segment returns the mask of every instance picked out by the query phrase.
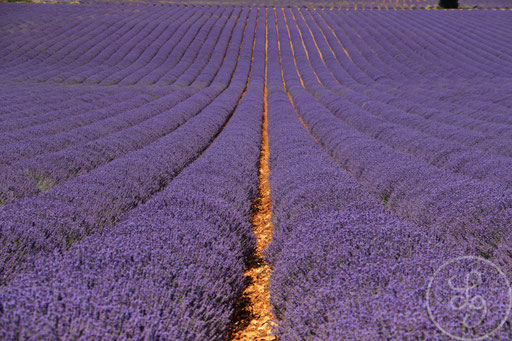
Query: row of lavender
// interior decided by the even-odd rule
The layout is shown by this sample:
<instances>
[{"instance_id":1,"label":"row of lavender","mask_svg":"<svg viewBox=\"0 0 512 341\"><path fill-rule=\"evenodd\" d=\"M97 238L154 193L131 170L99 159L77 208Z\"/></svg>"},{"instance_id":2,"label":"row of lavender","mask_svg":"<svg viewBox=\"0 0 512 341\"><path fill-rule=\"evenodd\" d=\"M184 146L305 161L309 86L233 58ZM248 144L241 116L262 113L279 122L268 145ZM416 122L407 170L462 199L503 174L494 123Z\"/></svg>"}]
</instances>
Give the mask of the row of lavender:
<instances>
[{"instance_id":1,"label":"row of lavender","mask_svg":"<svg viewBox=\"0 0 512 341\"><path fill-rule=\"evenodd\" d=\"M247 62L251 57L250 49L240 56L240 44L244 41L249 9L211 9L211 11L236 11L232 24L223 26L224 44L214 45L221 52L213 54L206 67L210 72L202 72L196 80L203 86L191 85L173 92L166 89L167 94L139 108L133 109L76 130L65 131L61 134L44 135L44 139L63 150L47 154L44 143L36 157L24 161L25 165L16 164L7 166L2 183L10 193L17 191L26 199L17 200L16 195L6 196L5 205L1 213L4 224L1 238L4 246L1 258L3 274L7 274L19 264L45 250L51 251L55 247L63 248L95 229L102 229L115 222L124 213L142 203L164 187L178 173L197 157L225 122L226 117L236 103L236 97L226 103L226 91L233 82L234 72L240 60ZM216 116L209 118L208 108L213 108ZM205 121L199 126L190 122ZM71 135L75 142L67 144ZM45 174L52 176L50 181Z\"/></svg>"},{"instance_id":2,"label":"row of lavender","mask_svg":"<svg viewBox=\"0 0 512 341\"><path fill-rule=\"evenodd\" d=\"M400 124L417 131L407 139L416 141L431 134L434 148L423 145L413 146L411 142L403 143L405 138L392 142L394 148L406 148L411 154L423 149L425 161L454 170L468 157L481 156L469 161L477 164L475 169L459 170L478 177L489 177L499 182L510 183L506 170L511 150L505 137L509 136L507 110L510 100L505 81L509 68L499 66L502 60L510 60L507 45L481 40L476 49L469 39L479 39L475 33L460 35L460 41L468 43L434 51L424 49L436 41L444 42L442 32L456 33L461 27L460 19L449 25L441 23L427 34L421 32L421 26L413 25L403 35L391 25L396 16L373 14L361 15L353 12L349 15L328 11L295 10L288 13L294 38L310 54L320 81L337 94L349 100L342 103L328 103L336 112L350 107L351 116L343 116L368 134L379 134L379 140L389 139L381 131ZM42 115L31 106L31 100L16 98L20 86L13 87L13 102L6 100L0 134L2 179L1 202L5 204L36 195L84 172L88 172L114 159L141 148L175 128L176 118L157 131L152 128L169 109L191 97L211 82L214 73L200 74L201 69L218 63L228 41L227 37L236 19L236 13L228 20L223 16L214 24L222 10L203 9L204 19L188 31L186 25L167 40L172 41L189 36L179 49L169 51L166 43L156 52L143 69L149 70L170 64L174 65L164 78L169 78L169 74L187 71L168 85L145 87L142 95L134 96L141 90L124 87L105 87L106 91L123 93L116 105L112 96L104 101L76 98L62 101L62 87L55 96L46 96ZM66 70L71 67L63 59L56 64L35 56L27 61L39 73L47 74L48 67L59 73L59 66ZM473 15L481 24L491 17L500 23L504 16L481 13ZM103 77L112 72L106 61L95 58L98 68L106 68ZM456 159L446 159L465 146L473 147ZM440 17L433 14L427 21L416 15L409 18L414 21L425 20L425 25ZM45 52L57 39L42 38ZM456 69L446 57L455 55L461 62ZM145 39L143 33L132 46L135 52ZM161 66L154 62L158 56L169 54ZM135 62L118 72L136 69L140 64ZM480 162L484 152L498 155L486 158L485 165ZM453 77L465 80L444 86ZM415 34L424 38L419 45L412 38ZM301 64L308 65L311 61L302 54ZM214 97L219 91L210 87L207 93ZM42 84L37 90L44 93L51 91ZM359 119L365 115L369 118L364 127ZM78 45L72 55L80 54L84 50ZM208 44L198 44L207 33ZM482 107L496 114L491 116L481 111ZM125 57L137 54L127 48ZM215 56L216 62L208 61L209 54ZM491 34L496 31L495 27L485 29ZM232 9L225 9L225 15L232 15ZM389 31L384 34L376 22ZM359 30L352 29L357 22L361 25ZM456 140L454 145L440 140ZM31 75L23 77L27 80L35 80ZM6 56L21 54L16 50ZM10 69L14 78L19 73ZM180 58L178 64L168 62ZM84 70L91 66L87 63L82 66ZM138 133L136 138L126 136ZM447 146L441 149L439 143Z\"/></svg>"},{"instance_id":3,"label":"row of lavender","mask_svg":"<svg viewBox=\"0 0 512 341\"><path fill-rule=\"evenodd\" d=\"M265 26L258 10L236 9L238 20L220 74L228 83L197 116L190 119L174 132L131 155L128 164L113 166L124 158L117 159L95 177L107 186L116 179L109 175L117 170L126 172L118 180L122 187L114 193L91 197L85 188L69 187L75 193L94 200L133 195L129 190L123 193L124 186L131 186L130 172L144 184L154 176L167 177L167 181L153 179L163 189L146 203L131 211L120 222L100 233L96 230L82 231L68 248L46 244L45 249L60 248L60 252L41 253L3 288L1 294L2 314L0 319L4 338L88 338L222 339L228 334L234 301L244 288L243 271L246 256L255 244L249 220L250 208L257 191L257 167L262 118L265 51ZM179 168L187 159L190 165L179 173ZM187 105L194 108L200 97ZM76 213L84 208L82 204L75 207ZM8 221L13 216L8 214L1 220ZM83 176L72 182L87 181Z\"/></svg>"},{"instance_id":4,"label":"row of lavender","mask_svg":"<svg viewBox=\"0 0 512 341\"><path fill-rule=\"evenodd\" d=\"M124 14L126 6L106 6L107 10L102 27L109 26L109 31L92 30L91 21L97 20L93 14L83 15L88 19L83 22L64 25L58 30L49 32L36 40L31 32L27 33L26 39L19 38L19 30L26 29L24 25L20 25L9 42L11 46L4 48L5 53L12 52L0 61L5 68L5 76L13 79L46 82L82 83L89 84L149 85L162 86L176 81L176 77L192 60L197 50L192 49L177 70L173 69L187 49L201 24L199 22L187 32L187 28L199 18L200 9L188 8L189 16L193 11L197 16L188 17L176 9L187 10L183 7L173 7L179 14L164 16L159 8L145 7L122 20L107 12L118 7ZM392 36L401 43L399 52L408 53L411 47L417 56L426 60L413 60L422 63L421 69L416 71L422 75L426 72L443 75L453 69L449 59L442 56L458 53L461 62L475 62L473 54L466 56L457 51L461 41L465 47L475 39L479 43L473 48L480 53L487 48L499 54L486 67L493 70L493 65L499 57L506 58L506 47L483 38L481 34L493 34L502 29L508 31L506 24L508 13L498 14L494 13L428 12L380 12L334 11L318 11L336 16L324 31L326 35L335 24L339 25L338 35L350 58L358 58L355 63L373 78L392 77L396 72L398 79L408 79L400 76L402 58L393 47L384 46L385 51L398 58L390 68L385 65L395 58L386 58L383 67L376 67L372 64L383 58L373 50ZM435 43L437 48L435 52L417 50ZM165 21L179 16L183 16L173 26ZM92 6L90 12L100 12L102 6ZM28 59L25 63L13 62L13 58ZM397 29L396 22L407 26L406 30ZM27 16L38 15L35 10L27 10ZM487 53L478 56L476 62L491 55ZM170 54L179 40L183 40L176 51ZM419 35L422 47L413 38ZM156 19L164 22L157 26ZM178 26L179 31L171 35ZM447 36L455 38L449 42ZM372 62L365 64L365 59ZM503 41L509 41L506 36ZM180 26L184 21L186 25Z\"/></svg>"},{"instance_id":5,"label":"row of lavender","mask_svg":"<svg viewBox=\"0 0 512 341\"><path fill-rule=\"evenodd\" d=\"M0 329L2 338L88 338L108 335L114 338L216 339L226 337L234 302L243 288L243 265L255 241L249 223L250 205L255 196L263 98L264 67L267 63L271 182L275 233L269 254L273 267L272 298L278 323L277 333L285 340L306 337L324 339L357 338L419 338L439 335L425 313L425 283L440 262L462 254L482 255L500 264L510 274L508 227L512 221L510 115L512 105L509 13L504 12L378 12L173 6L168 7L90 6L76 13L57 5L56 14L25 7L25 20L5 20L0 52L2 89L0 119L0 222Z\"/></svg>"},{"instance_id":6,"label":"row of lavender","mask_svg":"<svg viewBox=\"0 0 512 341\"><path fill-rule=\"evenodd\" d=\"M441 264L462 255L483 256L501 265L508 275L512 274L509 239L512 216L512 191L510 187L510 137L507 132L512 106L490 107L478 117L459 111L450 124L442 124L434 119L386 105L385 95L376 89L354 90L356 85L348 86L337 75L347 63L341 63L334 50L337 43L320 33L317 18L327 12L317 11L307 18L300 10L271 10L269 30L269 132L271 160L271 182L275 235L269 251L274 272L271 284L272 298L279 324L278 333L284 339L310 338L327 339L407 339L443 338L427 313L425 296L430 278ZM404 48L398 65L385 53L402 41L387 39L373 48L389 67L401 65L402 72L386 74L391 80L379 85L382 90L400 81L391 77L421 77L414 69L420 63L408 64ZM458 78L449 76L449 68L443 77L461 81L467 72L484 79L487 65L473 71L474 62L457 67ZM483 124L499 124L502 129L477 134L467 121ZM510 86L510 64L501 59L500 76ZM502 317L496 310L486 317L486 325L499 326ZM457 328L457 321L446 311L439 317L450 328ZM507 324L498 333L498 338L509 339L512 332ZM479 336L477 329L461 332L467 338ZM497 300L506 304L509 292L504 289ZM375 63L379 72L387 70ZM463 47L471 54L471 45Z\"/></svg>"},{"instance_id":7,"label":"row of lavender","mask_svg":"<svg viewBox=\"0 0 512 341\"><path fill-rule=\"evenodd\" d=\"M100 166L114 159L141 148L172 131L186 120L195 114L221 92L229 80L229 66L223 66L219 69L240 11L227 8L226 14L234 14L226 24L225 18L210 32L209 41L202 46L201 55L196 51L197 58L180 78L184 83L177 83L151 91L151 95L142 93L118 106L113 106L97 111L76 111L76 107L56 112L51 112L35 119L45 119L44 124L30 125L1 134L5 140L1 147L6 152L1 164L5 166L4 177L4 195L7 202L35 194L40 190L38 181L27 183L27 173L54 185ZM243 27L239 27L236 39L241 40ZM35 118L31 116L17 120L26 121ZM205 26L203 32L208 31L211 27ZM201 73L201 69L211 71ZM236 57L233 50L232 59Z\"/></svg>"},{"instance_id":8,"label":"row of lavender","mask_svg":"<svg viewBox=\"0 0 512 341\"><path fill-rule=\"evenodd\" d=\"M363 9L411 9L432 7L438 4L438 0L344 0L339 1L325 0L251 0L247 1L241 0L196 0L192 1L172 0L135 0L128 2L124 0L116 0L115 3L122 4L130 3L133 4L182 4L205 5L211 5L215 4L224 5L233 5L242 6L247 5L261 7L309 7L338 8ZM503 0L486 0L482 7L503 7L507 5ZM82 4L99 4L112 3L112 1L98 0L78 0ZM472 0L462 0L468 2ZM71 0L62 0L66 2Z\"/></svg>"},{"instance_id":9,"label":"row of lavender","mask_svg":"<svg viewBox=\"0 0 512 341\"><path fill-rule=\"evenodd\" d=\"M79 0L76 2L72 0L38 0L37 2L61 3L98 4L114 4L146 5L150 4L157 5L174 5L178 4L189 5L234 5L241 6L248 5L262 7L286 7L337 8L358 9L362 10L369 9L387 10L404 9L425 9L437 8L439 4L439 0L343 0L339 1L327 0L251 0L247 1L241 0L195 0L191 1L179 0L108 0ZM491 9L511 9L512 6L508 0L459 0L459 7L466 9L474 9L478 8Z\"/></svg>"},{"instance_id":10,"label":"row of lavender","mask_svg":"<svg viewBox=\"0 0 512 341\"><path fill-rule=\"evenodd\" d=\"M336 76L346 83L353 78L366 87L375 87L390 98L389 92L406 86L404 93L424 102L430 99L429 107L438 107L445 104L432 98L449 94L448 100L464 101L469 103L448 108L452 111L480 109L479 105L493 105L492 100L499 96L499 102L509 103L510 97L499 77L480 79L484 84L468 81L478 76L503 74L504 70L495 67L501 65L501 60L510 61L508 17L508 13L478 12L465 13L455 12L369 12L363 13L356 11L311 11L312 15L321 14L315 19L322 31L316 35L326 35L325 39L336 40L333 48L342 65ZM176 83L183 87L185 79L176 80L176 76L189 67L200 44L190 45L190 40L198 32L201 22L186 32L186 27L169 36L175 27L162 27L148 35L149 30L156 27L146 27L148 19L136 26L121 21L122 30L115 30L117 18L105 20L113 31L107 34L99 35L95 32L84 31L71 25L65 25L48 40L48 33L29 45L26 40L34 39L32 34L16 43L6 39L12 46L3 50L10 53L4 60L6 77L17 80L33 81L95 84L146 85L151 89ZM133 14L135 21L162 11L145 6L142 14ZM494 36L501 30L505 31L499 42L483 39L484 34ZM454 77L464 77L470 79L456 84L448 80ZM183 17L188 25L198 19L198 13L193 17ZM436 89L442 88L443 94L432 92L432 80L436 81ZM159 36L158 42L148 43L146 38ZM20 65L11 58L29 59ZM394 92L394 99L403 99L402 93ZM79 42L63 50L64 43ZM393 84L378 84L389 80L398 81ZM308 10L300 10L309 21ZM90 29L90 22L85 22L82 28ZM396 24L407 25L407 29L400 29ZM184 40L176 50L175 45L180 39ZM193 65L199 69L203 62ZM97 46L90 52L86 53L92 46ZM475 100L474 95L479 95L479 101ZM81 44L85 40L91 45ZM98 13L100 7L93 7ZM46 58L50 52L53 58ZM455 38L448 41L447 36ZM79 40L86 33L85 39ZM181 66L176 65L181 59ZM487 103L480 102L487 98ZM124 48L119 50L122 43Z\"/></svg>"}]
</instances>

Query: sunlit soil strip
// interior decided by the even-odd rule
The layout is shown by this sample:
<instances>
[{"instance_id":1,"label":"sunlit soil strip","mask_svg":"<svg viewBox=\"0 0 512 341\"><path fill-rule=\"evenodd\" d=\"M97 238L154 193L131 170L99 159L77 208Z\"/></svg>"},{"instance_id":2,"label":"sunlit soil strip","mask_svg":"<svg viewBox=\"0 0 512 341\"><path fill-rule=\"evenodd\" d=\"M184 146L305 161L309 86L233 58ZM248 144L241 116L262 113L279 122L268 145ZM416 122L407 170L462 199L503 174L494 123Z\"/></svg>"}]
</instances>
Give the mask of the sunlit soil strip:
<instances>
[{"instance_id":1,"label":"sunlit soil strip","mask_svg":"<svg viewBox=\"0 0 512 341\"><path fill-rule=\"evenodd\" d=\"M288 36L289 41L294 61L294 64L297 71L297 74L302 85L305 90L306 88L304 82L302 78L300 70L297 66L294 47L290 31L284 10L283 8L282 10L286 28L287 28ZM306 57L311 67L311 69L317 80L319 84L323 86L324 85L321 80L320 80L311 63L307 49L303 40L303 38L300 30L295 19L295 16L293 16L294 22L295 22L297 27L304 51L305 51ZM293 100L292 103L293 105Z\"/></svg>"},{"instance_id":2,"label":"sunlit soil strip","mask_svg":"<svg viewBox=\"0 0 512 341\"><path fill-rule=\"evenodd\" d=\"M234 36L233 35L233 33L236 27L238 26L241 14L243 13L241 12L240 12L236 20L235 24L232 29L230 37ZM231 38L230 39L228 42L228 44L224 54L223 59L222 65L225 63L227 52L229 49L231 45ZM251 10L252 9L250 9L246 19L246 22L244 28L244 34L242 40L245 36L245 32L249 18ZM237 66L240 58L240 52L237 59Z\"/></svg>"},{"instance_id":3,"label":"sunlit soil strip","mask_svg":"<svg viewBox=\"0 0 512 341\"><path fill-rule=\"evenodd\" d=\"M366 42L365 41L361 36L358 31L354 29L354 31L353 31L362 42ZM374 54L378 56L378 54L373 48L371 45L372 44L367 44L367 46L372 52ZM364 56L364 55L360 49L360 48L357 47L357 49L359 53L363 58ZM340 27L340 29L342 29L344 31L345 35L349 36L344 28ZM393 7L393 8L396 12L396 8ZM334 36L338 37L336 35ZM339 40L337 37L338 40L339 42ZM346 50L345 52L347 53Z\"/></svg>"},{"instance_id":4,"label":"sunlit soil strip","mask_svg":"<svg viewBox=\"0 0 512 341\"><path fill-rule=\"evenodd\" d=\"M312 71L317 79L318 83L324 86L323 82L320 79L318 75L311 62L307 48L305 44L301 30L299 26L296 18L292 10L291 11L295 24L301 40L301 42ZM313 34L299 8L299 12L303 20L304 24L308 29L310 33L313 42L316 47L319 56L326 68L331 74L334 79L334 76L327 66L324 59L321 51L318 46ZM285 21L287 26L288 32L290 39L290 43L293 51L293 43L291 37L289 27L285 17ZM297 70L300 78L302 83L302 78L299 70ZM293 55L295 59L295 54L293 54Z\"/></svg>"},{"instance_id":5,"label":"sunlit soil strip","mask_svg":"<svg viewBox=\"0 0 512 341\"><path fill-rule=\"evenodd\" d=\"M309 10L307 12L311 19L316 25L318 27L318 31L322 36L324 38L325 44L329 49L331 53L333 58L335 59L337 58L335 53L330 44L324 32L318 23L318 21L313 16ZM312 32L312 31L303 14L301 10L300 12L305 23L308 28L322 60L325 65L326 65L325 61L316 41L316 39ZM348 54L345 49L345 52L350 59L350 57Z\"/></svg>"},{"instance_id":6,"label":"sunlit soil strip","mask_svg":"<svg viewBox=\"0 0 512 341\"><path fill-rule=\"evenodd\" d=\"M294 14L292 10L289 10L293 18L293 20L297 28L298 33L301 40L306 57L311 66L312 70L313 68L310 59L309 54L304 42L303 38L302 33L299 27L296 19ZM292 51L293 49L293 43L291 37L290 30L288 24L288 23L284 9L283 10L282 8L283 12L284 19L288 33L290 39L290 43L292 46ZM315 73L314 74L318 82L318 83L322 84L322 83L315 71ZM320 57L323 59L322 55L320 53ZM294 56L295 58L295 54L293 54ZM302 83L302 78L301 81Z\"/></svg>"},{"instance_id":7,"label":"sunlit soil strip","mask_svg":"<svg viewBox=\"0 0 512 341\"><path fill-rule=\"evenodd\" d=\"M294 101L291 95L288 90L285 79L283 69L283 65L281 52L279 32L278 28L277 15L275 8L274 10L276 14L275 17L275 23L278 43L279 57L281 65L281 74L285 91L295 112L296 112L298 118L302 125L309 131L311 130L309 128L302 118L297 109ZM293 48L293 45L291 41L291 36L289 35L291 49L293 57L294 66L297 71L297 74L301 83L304 88L304 83L301 76L299 71L297 65ZM316 143L320 143L314 135L310 133L310 134ZM289 34L289 30L288 33Z\"/></svg>"},{"instance_id":8,"label":"sunlit soil strip","mask_svg":"<svg viewBox=\"0 0 512 341\"><path fill-rule=\"evenodd\" d=\"M259 163L259 195L253 207L253 213L251 221L257 241L253 257L248 263L245 275L248 284L243 294L245 301L245 313L241 313L235 324L231 340L273 340L277 339L272 334L272 328L275 324L270 301L270 287L269 282L271 273L271 269L264 256L264 251L272 240L273 227L271 221L272 204L270 196L269 175L269 144L267 130L268 126L267 85L267 63L265 63L264 100L264 109L262 127L262 142ZM268 47L267 40L268 27L266 18L265 48L266 56Z\"/></svg>"},{"instance_id":9,"label":"sunlit soil strip","mask_svg":"<svg viewBox=\"0 0 512 341\"><path fill-rule=\"evenodd\" d=\"M318 45L315 37L301 10L299 8L299 13L300 13L304 23L310 34L312 40L321 59L326 69L327 70L328 70L334 80L336 78L332 71L327 65L325 61L322 53ZM310 60L309 59L309 54L308 56L308 60L314 73L316 77L319 81L319 83L323 85L318 76L316 71L313 67ZM301 38L304 49L306 50L306 46L303 39L302 40L302 35L301 33ZM330 45L327 44L333 55L335 57L334 51L331 49ZM295 20L297 28L300 33L300 28L296 20ZM326 41L328 40L326 39L325 39L325 35L323 35L323 31L322 31L319 26L319 31L320 31ZM313 20L314 22L314 19L309 12L308 12ZM294 18L295 19L295 15Z\"/></svg>"},{"instance_id":10,"label":"sunlit soil strip","mask_svg":"<svg viewBox=\"0 0 512 341\"><path fill-rule=\"evenodd\" d=\"M347 56L353 64L355 64L353 60L350 55L341 42L331 26L329 25L323 16L319 13L318 14L318 15L325 24L327 28L331 31L332 34L339 44Z\"/></svg>"},{"instance_id":11,"label":"sunlit soil strip","mask_svg":"<svg viewBox=\"0 0 512 341\"><path fill-rule=\"evenodd\" d=\"M293 56L295 68L298 75L299 75L299 79L303 88L306 88L304 83L302 77L300 77L300 72L297 66L295 59L295 53L293 44L291 40L291 36L287 22L286 16L284 10L284 8L281 8L281 9L285 23L286 28L288 33L288 39L290 44L291 50ZM278 40L279 38L279 33L277 19L277 11L275 16L277 34ZM285 82L286 83L284 79L284 75L283 77L283 82ZM280 51L280 44L279 46L279 53ZM283 66L283 64L280 65Z\"/></svg>"}]
</instances>

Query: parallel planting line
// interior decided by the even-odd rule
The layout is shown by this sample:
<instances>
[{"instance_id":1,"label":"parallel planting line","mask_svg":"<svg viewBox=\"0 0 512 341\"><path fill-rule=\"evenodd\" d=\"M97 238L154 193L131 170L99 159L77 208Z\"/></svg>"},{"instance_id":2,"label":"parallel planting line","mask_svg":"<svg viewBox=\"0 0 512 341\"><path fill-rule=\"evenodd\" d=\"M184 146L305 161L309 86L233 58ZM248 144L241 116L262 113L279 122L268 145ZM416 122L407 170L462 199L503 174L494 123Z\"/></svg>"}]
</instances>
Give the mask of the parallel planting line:
<instances>
[{"instance_id":1,"label":"parallel planting line","mask_svg":"<svg viewBox=\"0 0 512 341\"><path fill-rule=\"evenodd\" d=\"M259 184L258 189L258 196L254 202L251 223L256 239L256 245L250 258L247 263L244 275L248 284L243 293L234 315L235 319L230 340L276 340L272 332L272 328L275 324L270 301L270 285L271 267L263 254L272 240L273 228L271 220L272 214L272 204L270 194L269 176L270 172L269 161L268 114L267 68L268 34L268 24L267 9L265 9L265 62L264 95L264 105L262 127L262 138L258 169Z\"/></svg>"}]
</instances>

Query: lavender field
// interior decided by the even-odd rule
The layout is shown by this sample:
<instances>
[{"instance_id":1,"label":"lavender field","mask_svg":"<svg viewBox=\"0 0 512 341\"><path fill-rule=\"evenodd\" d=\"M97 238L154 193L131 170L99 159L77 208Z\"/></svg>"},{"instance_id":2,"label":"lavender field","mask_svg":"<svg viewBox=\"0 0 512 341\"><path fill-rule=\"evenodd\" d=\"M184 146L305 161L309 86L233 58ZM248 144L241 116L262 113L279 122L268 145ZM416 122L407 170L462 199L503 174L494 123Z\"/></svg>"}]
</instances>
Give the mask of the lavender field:
<instances>
[{"instance_id":1,"label":"lavender field","mask_svg":"<svg viewBox=\"0 0 512 341\"><path fill-rule=\"evenodd\" d=\"M0 3L0 340L441 340L512 339L510 316L512 265L512 15L505 0L461 1L461 5L498 9L464 10L390 9L436 5L430 0L360 1L357 8L321 8L311 1L221 3L217 1L189 4L137 4L91 1L75 4ZM443 274L443 263L469 255L500 268L499 274L479 267L483 276L477 283L459 267ZM445 281L461 296L439 289L432 300L432 286ZM453 297L466 299L454 312L449 309ZM505 291L499 288L499 276L504 275Z\"/></svg>"}]
</instances>

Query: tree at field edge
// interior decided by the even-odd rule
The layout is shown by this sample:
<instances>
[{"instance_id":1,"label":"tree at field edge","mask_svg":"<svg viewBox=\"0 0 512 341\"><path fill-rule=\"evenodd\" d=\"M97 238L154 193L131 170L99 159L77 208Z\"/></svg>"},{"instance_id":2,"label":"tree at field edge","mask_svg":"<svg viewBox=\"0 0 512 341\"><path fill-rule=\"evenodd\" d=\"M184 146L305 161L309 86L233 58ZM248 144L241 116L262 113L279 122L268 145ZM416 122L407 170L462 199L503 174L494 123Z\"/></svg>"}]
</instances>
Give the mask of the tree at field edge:
<instances>
[{"instance_id":1,"label":"tree at field edge","mask_svg":"<svg viewBox=\"0 0 512 341\"><path fill-rule=\"evenodd\" d=\"M458 0L439 0L439 5L441 8L448 9L455 9L459 7Z\"/></svg>"}]
</instances>

